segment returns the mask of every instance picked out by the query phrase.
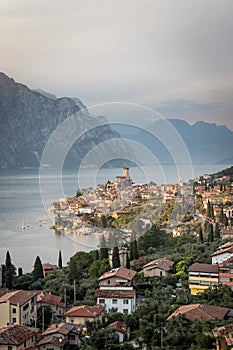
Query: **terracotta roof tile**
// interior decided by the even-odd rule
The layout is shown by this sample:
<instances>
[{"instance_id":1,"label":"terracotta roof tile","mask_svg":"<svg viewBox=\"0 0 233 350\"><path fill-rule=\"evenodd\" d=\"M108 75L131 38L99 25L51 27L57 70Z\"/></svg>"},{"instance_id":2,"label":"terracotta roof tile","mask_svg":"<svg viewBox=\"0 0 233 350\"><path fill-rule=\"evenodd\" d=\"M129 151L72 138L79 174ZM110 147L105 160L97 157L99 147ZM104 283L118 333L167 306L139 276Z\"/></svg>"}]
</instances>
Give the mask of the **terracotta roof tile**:
<instances>
[{"instance_id":1,"label":"terracotta roof tile","mask_svg":"<svg viewBox=\"0 0 233 350\"><path fill-rule=\"evenodd\" d=\"M84 317L89 317L93 318L97 317L104 311L104 307L100 306L89 306L84 305L80 306L75 306L65 313L65 316Z\"/></svg>"},{"instance_id":2,"label":"terracotta roof tile","mask_svg":"<svg viewBox=\"0 0 233 350\"><path fill-rule=\"evenodd\" d=\"M59 296L48 293L40 292L41 293L37 294L37 301L38 303L42 302L48 304L58 306L62 308L66 307L64 306L66 305L62 302L61 301L61 297Z\"/></svg>"},{"instance_id":3,"label":"terracotta roof tile","mask_svg":"<svg viewBox=\"0 0 233 350\"><path fill-rule=\"evenodd\" d=\"M220 255L224 253L233 253L233 247L232 245L225 248L221 249L220 249L213 253L211 256L215 256Z\"/></svg>"},{"instance_id":4,"label":"terracotta roof tile","mask_svg":"<svg viewBox=\"0 0 233 350\"><path fill-rule=\"evenodd\" d=\"M190 272L199 272L214 273L218 274L218 265L204 264L198 263L194 263L189 267L187 271Z\"/></svg>"},{"instance_id":5,"label":"terracotta roof tile","mask_svg":"<svg viewBox=\"0 0 233 350\"><path fill-rule=\"evenodd\" d=\"M75 333L79 333L80 331L84 326L79 324L63 323L59 323L61 324L52 324L46 331L42 333L42 336L46 336L50 334L59 333L65 335L69 334L70 332Z\"/></svg>"},{"instance_id":6,"label":"terracotta roof tile","mask_svg":"<svg viewBox=\"0 0 233 350\"><path fill-rule=\"evenodd\" d=\"M95 293L95 297L106 298L134 298L136 294L136 291L132 289L133 290L126 290L102 289L97 289Z\"/></svg>"},{"instance_id":7,"label":"terracotta roof tile","mask_svg":"<svg viewBox=\"0 0 233 350\"><path fill-rule=\"evenodd\" d=\"M23 305L31 299L36 294L32 291L16 290L17 291L9 292L7 293L0 298L0 303L4 303L9 300L10 302L10 304L15 305L19 304L21 306Z\"/></svg>"},{"instance_id":8,"label":"terracotta roof tile","mask_svg":"<svg viewBox=\"0 0 233 350\"><path fill-rule=\"evenodd\" d=\"M23 343L27 340L29 339L33 336L37 334L37 330L34 328L23 326L18 325L2 327L0 329L0 345L7 345L5 344L12 345L19 345Z\"/></svg>"},{"instance_id":9,"label":"terracotta roof tile","mask_svg":"<svg viewBox=\"0 0 233 350\"><path fill-rule=\"evenodd\" d=\"M117 277L125 279L129 281L132 281L136 274L136 272L135 271L122 267L118 267L120 268L113 269L110 271L105 273L101 276L100 276L99 280L101 281L105 279L113 277Z\"/></svg>"},{"instance_id":10,"label":"terracotta roof tile","mask_svg":"<svg viewBox=\"0 0 233 350\"><path fill-rule=\"evenodd\" d=\"M109 328L112 328L119 332L126 334L129 334L130 332L130 328L126 323L118 321L116 321L108 325Z\"/></svg>"},{"instance_id":11,"label":"terracotta roof tile","mask_svg":"<svg viewBox=\"0 0 233 350\"><path fill-rule=\"evenodd\" d=\"M45 338L44 338L40 340L37 344L37 346L39 346L47 344L52 344L58 346L63 346L68 342L64 339L53 336Z\"/></svg>"},{"instance_id":12,"label":"terracotta roof tile","mask_svg":"<svg viewBox=\"0 0 233 350\"><path fill-rule=\"evenodd\" d=\"M42 265L43 269L43 270L52 269L58 269L58 267L59 266L48 263L45 263Z\"/></svg>"},{"instance_id":13,"label":"terracotta roof tile","mask_svg":"<svg viewBox=\"0 0 233 350\"><path fill-rule=\"evenodd\" d=\"M188 320L193 321L197 319L201 320L205 320L222 319L226 316L230 309L228 308L221 307L205 304L192 304L188 305L184 305L177 308L167 319L168 320L180 314L183 314Z\"/></svg>"},{"instance_id":14,"label":"terracotta roof tile","mask_svg":"<svg viewBox=\"0 0 233 350\"><path fill-rule=\"evenodd\" d=\"M142 267L143 269L146 268L154 268L156 267L163 270L168 271L170 270L174 263L174 262L169 260L165 258L160 259L154 260L146 264Z\"/></svg>"}]
</instances>

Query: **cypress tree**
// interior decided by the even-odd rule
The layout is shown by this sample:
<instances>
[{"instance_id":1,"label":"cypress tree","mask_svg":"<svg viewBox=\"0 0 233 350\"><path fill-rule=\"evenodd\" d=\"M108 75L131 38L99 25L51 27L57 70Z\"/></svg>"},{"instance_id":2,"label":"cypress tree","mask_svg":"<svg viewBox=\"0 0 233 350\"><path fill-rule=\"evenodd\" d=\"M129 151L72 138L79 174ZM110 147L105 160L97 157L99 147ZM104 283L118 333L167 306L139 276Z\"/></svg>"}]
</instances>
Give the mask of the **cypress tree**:
<instances>
[{"instance_id":1,"label":"cypress tree","mask_svg":"<svg viewBox=\"0 0 233 350\"><path fill-rule=\"evenodd\" d=\"M209 219L211 216L211 206L209 201L208 199L207 206L206 215Z\"/></svg>"},{"instance_id":2,"label":"cypress tree","mask_svg":"<svg viewBox=\"0 0 233 350\"><path fill-rule=\"evenodd\" d=\"M224 216L223 205L221 205L220 216L219 217L219 221L222 223L224 223Z\"/></svg>"},{"instance_id":3,"label":"cypress tree","mask_svg":"<svg viewBox=\"0 0 233 350\"><path fill-rule=\"evenodd\" d=\"M61 270L62 266L62 257L61 250L59 250L58 264L58 266Z\"/></svg>"},{"instance_id":4,"label":"cypress tree","mask_svg":"<svg viewBox=\"0 0 233 350\"><path fill-rule=\"evenodd\" d=\"M208 240L209 242L213 242L214 240L213 225L210 223L209 222L208 229Z\"/></svg>"},{"instance_id":5,"label":"cypress tree","mask_svg":"<svg viewBox=\"0 0 233 350\"><path fill-rule=\"evenodd\" d=\"M34 264L33 277L34 281L38 280L39 279L43 279L44 277L43 273L43 269L41 261L39 256L37 256Z\"/></svg>"},{"instance_id":6,"label":"cypress tree","mask_svg":"<svg viewBox=\"0 0 233 350\"><path fill-rule=\"evenodd\" d=\"M100 245L100 260L107 259L108 259L108 250L106 241L104 236L101 236Z\"/></svg>"},{"instance_id":7,"label":"cypress tree","mask_svg":"<svg viewBox=\"0 0 233 350\"><path fill-rule=\"evenodd\" d=\"M208 222L206 220L204 223L204 232L207 232L208 228Z\"/></svg>"},{"instance_id":8,"label":"cypress tree","mask_svg":"<svg viewBox=\"0 0 233 350\"><path fill-rule=\"evenodd\" d=\"M214 221L215 216L214 218L214 208L212 204L211 203L211 208L210 206L211 212L211 217Z\"/></svg>"},{"instance_id":9,"label":"cypress tree","mask_svg":"<svg viewBox=\"0 0 233 350\"><path fill-rule=\"evenodd\" d=\"M5 267L5 284L6 288L11 289L12 289L13 285L14 267L11 262L11 259L9 251L8 250L6 254Z\"/></svg>"},{"instance_id":10,"label":"cypress tree","mask_svg":"<svg viewBox=\"0 0 233 350\"><path fill-rule=\"evenodd\" d=\"M94 252L94 258L96 260L94 261L99 260L99 252L100 251L96 250Z\"/></svg>"},{"instance_id":11,"label":"cypress tree","mask_svg":"<svg viewBox=\"0 0 233 350\"><path fill-rule=\"evenodd\" d=\"M126 258L126 268L130 269L130 261L128 252L127 251Z\"/></svg>"},{"instance_id":12,"label":"cypress tree","mask_svg":"<svg viewBox=\"0 0 233 350\"><path fill-rule=\"evenodd\" d=\"M117 268L120 267L120 262L119 251L118 247L114 247L113 249L112 260L112 266L113 268Z\"/></svg>"},{"instance_id":13,"label":"cypress tree","mask_svg":"<svg viewBox=\"0 0 233 350\"><path fill-rule=\"evenodd\" d=\"M215 231L214 232L215 238L219 239L220 237L220 230L219 225L217 222L215 225Z\"/></svg>"},{"instance_id":14,"label":"cypress tree","mask_svg":"<svg viewBox=\"0 0 233 350\"><path fill-rule=\"evenodd\" d=\"M200 226L199 233L199 238L201 243L205 242L204 241L203 232L201 227Z\"/></svg>"},{"instance_id":15,"label":"cypress tree","mask_svg":"<svg viewBox=\"0 0 233 350\"><path fill-rule=\"evenodd\" d=\"M131 236L130 247L130 261L136 259L138 259L138 254L137 241L135 236L133 232Z\"/></svg>"},{"instance_id":16,"label":"cypress tree","mask_svg":"<svg viewBox=\"0 0 233 350\"><path fill-rule=\"evenodd\" d=\"M228 225L228 218L225 213L223 216L223 223L226 228Z\"/></svg>"}]
</instances>

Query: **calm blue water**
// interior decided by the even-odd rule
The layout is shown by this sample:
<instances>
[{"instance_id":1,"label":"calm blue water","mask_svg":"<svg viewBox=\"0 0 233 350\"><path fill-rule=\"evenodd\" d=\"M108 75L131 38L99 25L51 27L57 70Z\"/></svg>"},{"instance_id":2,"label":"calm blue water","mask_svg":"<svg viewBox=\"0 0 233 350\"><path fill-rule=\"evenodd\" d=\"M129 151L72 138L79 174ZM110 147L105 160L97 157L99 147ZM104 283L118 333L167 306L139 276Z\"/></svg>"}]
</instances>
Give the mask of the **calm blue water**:
<instances>
[{"instance_id":1,"label":"calm blue water","mask_svg":"<svg viewBox=\"0 0 233 350\"><path fill-rule=\"evenodd\" d=\"M99 242L99 238L94 236L81 236L75 237L71 235L56 235L53 230L50 230L51 220L48 215L47 209L53 201L57 200L64 195L75 195L77 188L84 188L90 186L95 187L99 183L103 183L108 180L114 180L115 176L122 174L122 169L105 169L99 170L90 168L77 172L66 171L62 176L62 182L59 173L54 170L44 169L40 175L37 170L0 171L0 264L5 262L6 250L10 251L13 264L17 267L22 267L24 272L32 271L36 256L39 255L43 263L48 262L56 264L58 259L58 252L61 248L63 259L63 266L74 253L80 250L88 251L96 248ZM206 173L211 173L227 167L223 165L195 165L193 169L184 165L179 166L178 172L173 166L160 166L155 164L138 168L129 169L131 177L135 183L144 183L153 181L158 184L165 183L178 183L181 176L185 182L192 177ZM22 232L22 226L23 222L26 226L27 223L31 226Z\"/></svg>"}]
</instances>

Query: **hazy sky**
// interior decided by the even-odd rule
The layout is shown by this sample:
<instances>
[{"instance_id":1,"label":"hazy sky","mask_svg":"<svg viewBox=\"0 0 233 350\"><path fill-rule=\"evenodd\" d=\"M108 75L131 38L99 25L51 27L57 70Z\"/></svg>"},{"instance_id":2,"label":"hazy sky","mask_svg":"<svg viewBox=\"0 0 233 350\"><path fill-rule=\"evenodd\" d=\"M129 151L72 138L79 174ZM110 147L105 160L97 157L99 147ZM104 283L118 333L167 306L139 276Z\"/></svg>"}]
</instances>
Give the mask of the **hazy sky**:
<instances>
[{"instance_id":1,"label":"hazy sky","mask_svg":"<svg viewBox=\"0 0 233 350\"><path fill-rule=\"evenodd\" d=\"M114 101L137 103L156 109L166 117L177 117L193 123L197 120L204 120L221 124L227 124L233 131L233 0L55 0L1 0L0 5L0 70L8 75L32 88L40 88L60 96L77 96L88 106L98 103Z\"/></svg>"}]
</instances>

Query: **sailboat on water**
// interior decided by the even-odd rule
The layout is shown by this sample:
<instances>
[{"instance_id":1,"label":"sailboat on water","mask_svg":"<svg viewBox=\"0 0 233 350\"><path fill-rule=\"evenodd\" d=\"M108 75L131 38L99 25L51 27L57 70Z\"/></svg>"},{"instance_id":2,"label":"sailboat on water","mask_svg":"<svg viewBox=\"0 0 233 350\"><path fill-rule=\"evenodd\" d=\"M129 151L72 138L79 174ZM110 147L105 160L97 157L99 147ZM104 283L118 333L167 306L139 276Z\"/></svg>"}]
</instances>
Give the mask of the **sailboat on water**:
<instances>
[{"instance_id":1,"label":"sailboat on water","mask_svg":"<svg viewBox=\"0 0 233 350\"><path fill-rule=\"evenodd\" d=\"M26 228L29 228L30 227L29 222L27 217L27 221Z\"/></svg>"},{"instance_id":2,"label":"sailboat on water","mask_svg":"<svg viewBox=\"0 0 233 350\"><path fill-rule=\"evenodd\" d=\"M25 228L24 220L23 218L22 229L22 231L24 231L26 227Z\"/></svg>"}]
</instances>

